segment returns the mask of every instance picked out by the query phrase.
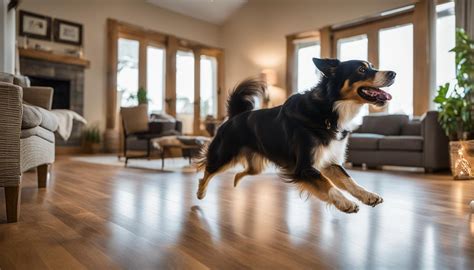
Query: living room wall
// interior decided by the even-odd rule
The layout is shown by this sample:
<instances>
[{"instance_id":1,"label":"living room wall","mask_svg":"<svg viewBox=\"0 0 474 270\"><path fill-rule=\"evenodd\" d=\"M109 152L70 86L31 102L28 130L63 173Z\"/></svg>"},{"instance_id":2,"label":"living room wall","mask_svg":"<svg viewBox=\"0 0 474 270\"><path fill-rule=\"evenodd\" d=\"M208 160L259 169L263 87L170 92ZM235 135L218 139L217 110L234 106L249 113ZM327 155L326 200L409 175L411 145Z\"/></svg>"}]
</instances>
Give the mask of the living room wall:
<instances>
[{"instance_id":1,"label":"living room wall","mask_svg":"<svg viewBox=\"0 0 474 270\"><path fill-rule=\"evenodd\" d=\"M162 9L143 1L127 0L22 0L19 9L83 24L84 30L84 57L91 61L91 67L85 71L85 89L84 116L91 123L98 123L103 130L105 128L106 106L106 75L107 71L106 24L106 19L111 18L165 33L200 42L204 44L215 46L219 46L218 31L218 26ZM39 43L57 49L61 49L66 46L56 44L33 41L31 43Z\"/></svg>"},{"instance_id":2,"label":"living room wall","mask_svg":"<svg viewBox=\"0 0 474 270\"><path fill-rule=\"evenodd\" d=\"M352 1L330 0L295 1L282 0L270 1L257 0L259 1L251 1L231 17L220 29L221 44L226 50L226 89L230 88L244 78L257 75L264 69L274 69L277 73L277 86L285 88L286 40L286 35L304 31L315 30L325 26L346 22L416 2L415 0L364 0Z\"/></svg>"}]
</instances>

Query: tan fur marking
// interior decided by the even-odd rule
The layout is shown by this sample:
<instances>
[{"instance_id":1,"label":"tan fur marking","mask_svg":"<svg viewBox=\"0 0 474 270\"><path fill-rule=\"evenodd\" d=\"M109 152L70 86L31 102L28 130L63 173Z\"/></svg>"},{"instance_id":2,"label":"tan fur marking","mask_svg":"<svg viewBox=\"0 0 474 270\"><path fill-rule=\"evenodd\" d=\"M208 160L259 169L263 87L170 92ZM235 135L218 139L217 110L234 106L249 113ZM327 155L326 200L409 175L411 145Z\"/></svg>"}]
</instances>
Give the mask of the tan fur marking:
<instances>
[{"instance_id":1,"label":"tan fur marking","mask_svg":"<svg viewBox=\"0 0 474 270\"><path fill-rule=\"evenodd\" d=\"M251 153L247 154L245 159L246 163L244 164L245 170L241 172L236 174L234 178L234 187L236 187L243 177L244 177L248 175L255 175L259 174L265 169L266 165L267 162L265 158L260 155L254 153Z\"/></svg>"}]
</instances>

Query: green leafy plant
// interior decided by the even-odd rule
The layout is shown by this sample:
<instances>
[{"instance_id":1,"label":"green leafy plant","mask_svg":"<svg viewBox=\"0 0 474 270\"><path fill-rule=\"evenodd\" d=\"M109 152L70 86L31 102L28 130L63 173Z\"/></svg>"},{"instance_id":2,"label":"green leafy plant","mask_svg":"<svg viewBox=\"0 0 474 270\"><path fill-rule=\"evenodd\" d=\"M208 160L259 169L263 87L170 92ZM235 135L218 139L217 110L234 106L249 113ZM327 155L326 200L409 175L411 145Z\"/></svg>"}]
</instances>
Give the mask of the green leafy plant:
<instances>
[{"instance_id":1,"label":"green leafy plant","mask_svg":"<svg viewBox=\"0 0 474 270\"><path fill-rule=\"evenodd\" d=\"M101 133L99 127L95 126L90 126L92 127L86 127L83 131L83 138L84 142L93 144L95 143L99 144L101 141Z\"/></svg>"},{"instance_id":2,"label":"green leafy plant","mask_svg":"<svg viewBox=\"0 0 474 270\"><path fill-rule=\"evenodd\" d=\"M137 92L136 94L131 94L128 99L129 100L135 100L137 101L139 105L144 104L148 104L149 99L148 99L147 95L147 91L142 87L140 87Z\"/></svg>"},{"instance_id":3,"label":"green leafy plant","mask_svg":"<svg viewBox=\"0 0 474 270\"><path fill-rule=\"evenodd\" d=\"M456 63L456 82L452 84L448 83L440 86L433 102L438 103L439 119L440 124L445 131L450 140L458 140L467 139L474 129L473 112L473 104L474 72L474 41L470 39L463 29L456 29L456 47L449 51L456 53L455 61Z\"/></svg>"}]
</instances>

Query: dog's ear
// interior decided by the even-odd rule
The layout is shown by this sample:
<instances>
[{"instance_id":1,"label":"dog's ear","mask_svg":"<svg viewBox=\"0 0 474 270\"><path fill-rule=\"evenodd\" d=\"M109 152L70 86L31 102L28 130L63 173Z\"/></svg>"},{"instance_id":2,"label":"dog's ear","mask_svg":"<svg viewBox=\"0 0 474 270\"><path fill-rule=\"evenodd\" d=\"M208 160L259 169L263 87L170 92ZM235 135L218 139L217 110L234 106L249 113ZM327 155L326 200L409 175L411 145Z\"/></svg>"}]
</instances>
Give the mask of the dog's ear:
<instances>
[{"instance_id":1,"label":"dog's ear","mask_svg":"<svg viewBox=\"0 0 474 270\"><path fill-rule=\"evenodd\" d=\"M338 59L328 59L312 58L313 62L317 68L321 71L324 76L329 77L334 76L335 74L336 68L339 66L340 62Z\"/></svg>"}]
</instances>

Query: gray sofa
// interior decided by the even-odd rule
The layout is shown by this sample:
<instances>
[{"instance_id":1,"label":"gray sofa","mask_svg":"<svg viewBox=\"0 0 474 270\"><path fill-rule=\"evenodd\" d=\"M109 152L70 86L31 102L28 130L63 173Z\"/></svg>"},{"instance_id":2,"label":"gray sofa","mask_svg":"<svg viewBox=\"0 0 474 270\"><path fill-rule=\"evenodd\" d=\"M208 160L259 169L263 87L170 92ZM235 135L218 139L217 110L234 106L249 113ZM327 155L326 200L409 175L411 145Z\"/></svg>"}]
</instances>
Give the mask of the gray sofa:
<instances>
[{"instance_id":1,"label":"gray sofa","mask_svg":"<svg viewBox=\"0 0 474 270\"><path fill-rule=\"evenodd\" d=\"M45 187L48 173L48 166L55 161L55 141L54 132L58 126L57 118L50 112L53 94L53 89L48 87L29 87L29 80L25 77L14 76L6 73L0 73L0 187L4 187L5 193L7 222L14 222L18 221L21 187L21 173L37 167L38 187Z\"/></svg>"},{"instance_id":2,"label":"gray sofa","mask_svg":"<svg viewBox=\"0 0 474 270\"><path fill-rule=\"evenodd\" d=\"M377 114L364 117L362 125L350 135L349 139L347 161L352 163L355 167L364 164L371 168L385 165L421 167L430 172L449 168L449 162L448 139L438 122L438 113L435 111L429 111L419 119L411 119L406 115L399 115Z\"/></svg>"}]
</instances>

